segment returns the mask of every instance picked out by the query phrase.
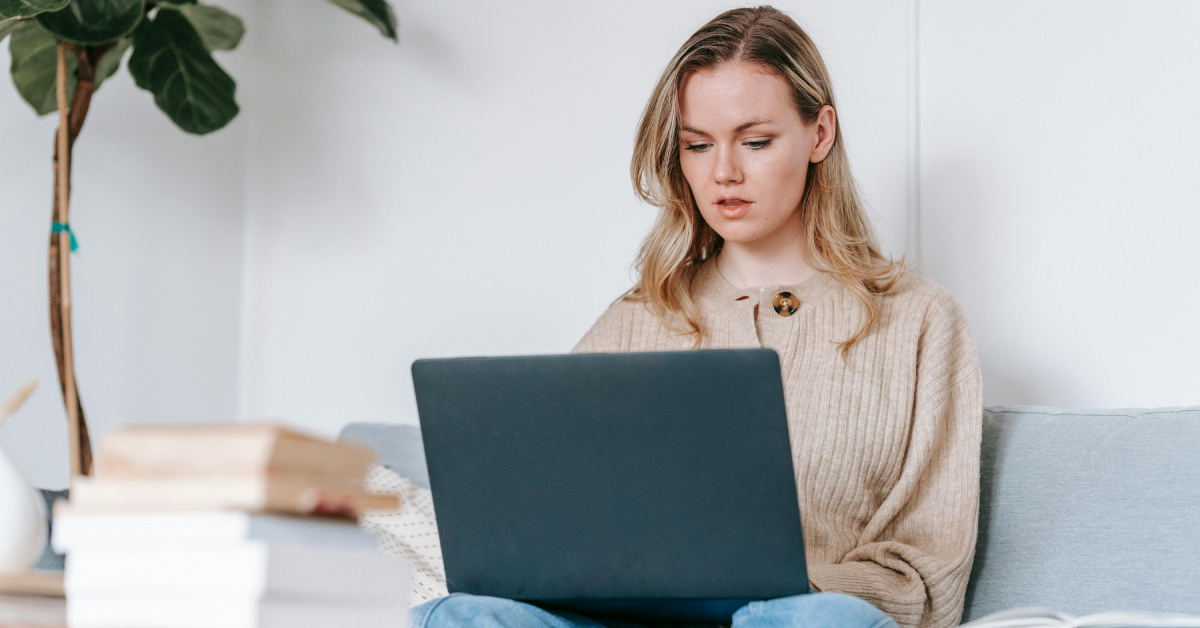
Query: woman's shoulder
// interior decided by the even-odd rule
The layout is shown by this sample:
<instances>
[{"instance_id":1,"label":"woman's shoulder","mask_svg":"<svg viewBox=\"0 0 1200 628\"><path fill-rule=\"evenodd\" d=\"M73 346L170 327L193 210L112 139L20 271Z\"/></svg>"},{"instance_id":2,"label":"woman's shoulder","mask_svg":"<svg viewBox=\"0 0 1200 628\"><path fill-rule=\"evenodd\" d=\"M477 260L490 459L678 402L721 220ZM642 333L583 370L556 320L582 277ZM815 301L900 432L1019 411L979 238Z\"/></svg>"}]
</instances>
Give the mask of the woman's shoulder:
<instances>
[{"instance_id":1,"label":"woman's shoulder","mask_svg":"<svg viewBox=\"0 0 1200 628\"><path fill-rule=\"evenodd\" d=\"M919 316L921 320L927 324L942 321L966 324L966 318L961 304L951 291L939 283L910 269L904 269L893 288L884 294L884 303L885 307L908 316Z\"/></svg>"},{"instance_id":2,"label":"woman's shoulder","mask_svg":"<svg viewBox=\"0 0 1200 628\"><path fill-rule=\"evenodd\" d=\"M890 316L884 317L903 324L911 331L914 344L918 351L940 354L935 360L945 363L946 368L959 373L978 373L979 366L976 346L964 308L951 291L936 281L912 271L907 270L885 300L885 310L890 310Z\"/></svg>"},{"instance_id":3,"label":"woman's shoulder","mask_svg":"<svg viewBox=\"0 0 1200 628\"><path fill-rule=\"evenodd\" d=\"M632 289L623 293L613 300L597 320L597 324L601 323L653 321L657 321L646 300L635 296Z\"/></svg>"},{"instance_id":4,"label":"woman's shoulder","mask_svg":"<svg viewBox=\"0 0 1200 628\"><path fill-rule=\"evenodd\" d=\"M571 351L575 353L609 352L619 350L637 330L651 330L662 325L651 311L644 300L635 298L628 291L615 298Z\"/></svg>"}]
</instances>

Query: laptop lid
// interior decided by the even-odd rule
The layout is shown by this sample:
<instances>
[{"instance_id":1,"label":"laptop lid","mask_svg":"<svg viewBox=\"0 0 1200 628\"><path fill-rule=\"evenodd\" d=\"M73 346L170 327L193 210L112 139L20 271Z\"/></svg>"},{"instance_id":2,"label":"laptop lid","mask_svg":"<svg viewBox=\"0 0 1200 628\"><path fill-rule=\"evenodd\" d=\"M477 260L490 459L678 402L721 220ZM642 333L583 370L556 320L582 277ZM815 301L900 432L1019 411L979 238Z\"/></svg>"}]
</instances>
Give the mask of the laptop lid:
<instances>
[{"instance_id":1,"label":"laptop lid","mask_svg":"<svg viewBox=\"0 0 1200 628\"><path fill-rule=\"evenodd\" d=\"M415 361L412 370L449 591L514 599L591 614L641 619L728 622L732 612L749 601L797 595L809 589L778 355L771 348L663 352L437 359Z\"/></svg>"}]
</instances>

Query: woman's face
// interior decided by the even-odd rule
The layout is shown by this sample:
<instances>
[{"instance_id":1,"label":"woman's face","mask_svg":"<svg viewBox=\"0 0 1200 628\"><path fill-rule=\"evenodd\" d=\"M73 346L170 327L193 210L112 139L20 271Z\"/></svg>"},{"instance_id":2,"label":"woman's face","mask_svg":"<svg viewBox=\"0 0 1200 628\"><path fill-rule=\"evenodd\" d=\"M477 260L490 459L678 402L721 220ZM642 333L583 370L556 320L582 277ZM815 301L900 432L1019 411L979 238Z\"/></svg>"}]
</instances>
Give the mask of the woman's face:
<instances>
[{"instance_id":1,"label":"woman's face","mask_svg":"<svg viewBox=\"0 0 1200 628\"><path fill-rule=\"evenodd\" d=\"M680 139L680 163L703 219L727 242L755 246L777 244L782 240L802 241L803 231L799 214L808 165L824 159L833 143L836 118L832 106L823 107L815 124L805 126L793 101L790 85L774 72L757 64L738 62L690 73L684 78L680 91L681 124Z\"/></svg>"}]
</instances>

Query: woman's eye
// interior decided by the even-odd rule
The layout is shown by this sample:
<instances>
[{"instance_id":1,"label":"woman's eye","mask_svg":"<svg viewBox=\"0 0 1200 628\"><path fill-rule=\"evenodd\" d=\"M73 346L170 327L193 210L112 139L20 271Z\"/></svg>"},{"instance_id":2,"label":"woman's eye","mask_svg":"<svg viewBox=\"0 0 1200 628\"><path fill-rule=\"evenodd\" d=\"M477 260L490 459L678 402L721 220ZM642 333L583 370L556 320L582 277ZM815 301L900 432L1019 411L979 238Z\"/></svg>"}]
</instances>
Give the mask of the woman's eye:
<instances>
[{"instance_id":1,"label":"woman's eye","mask_svg":"<svg viewBox=\"0 0 1200 628\"><path fill-rule=\"evenodd\" d=\"M701 143L699 144L690 144L685 146L685 150L694 151L702 151L707 149L709 145L705 143Z\"/></svg>"},{"instance_id":2,"label":"woman's eye","mask_svg":"<svg viewBox=\"0 0 1200 628\"><path fill-rule=\"evenodd\" d=\"M762 140L760 141L748 141L744 143L744 144L752 149L758 150L766 147L771 144L771 140Z\"/></svg>"}]
</instances>

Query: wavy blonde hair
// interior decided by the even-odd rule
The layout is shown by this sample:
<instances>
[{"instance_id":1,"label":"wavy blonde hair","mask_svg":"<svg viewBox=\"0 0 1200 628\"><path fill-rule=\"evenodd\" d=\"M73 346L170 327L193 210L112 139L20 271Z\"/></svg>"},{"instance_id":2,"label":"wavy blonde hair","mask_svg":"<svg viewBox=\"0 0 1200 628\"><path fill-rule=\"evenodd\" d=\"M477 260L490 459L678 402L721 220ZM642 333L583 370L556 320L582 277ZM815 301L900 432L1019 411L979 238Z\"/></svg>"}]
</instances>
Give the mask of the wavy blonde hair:
<instances>
[{"instance_id":1,"label":"wavy blonde hair","mask_svg":"<svg viewBox=\"0 0 1200 628\"><path fill-rule=\"evenodd\" d=\"M680 122L679 91L683 80L690 72L735 62L757 63L777 73L790 84L796 105L805 124L814 124L823 105L836 107L829 74L814 43L790 17L771 6L725 11L698 30L678 51L662 73L640 120L630 170L637 196L660 209L654 226L642 244L635 264L639 279L622 298L646 302L654 314L670 329L695 336L695 347L699 347L703 338L698 309L690 295L690 284L702 262L720 251L724 240L702 219L681 168L678 137ZM882 314L879 297L892 289L905 269L904 258L897 262L881 254L850 169L838 123L832 148L823 160L808 166L800 213L813 266L826 271L853 292L866 312L865 323L849 338L839 343L844 360L850 347L871 330Z\"/></svg>"}]
</instances>

